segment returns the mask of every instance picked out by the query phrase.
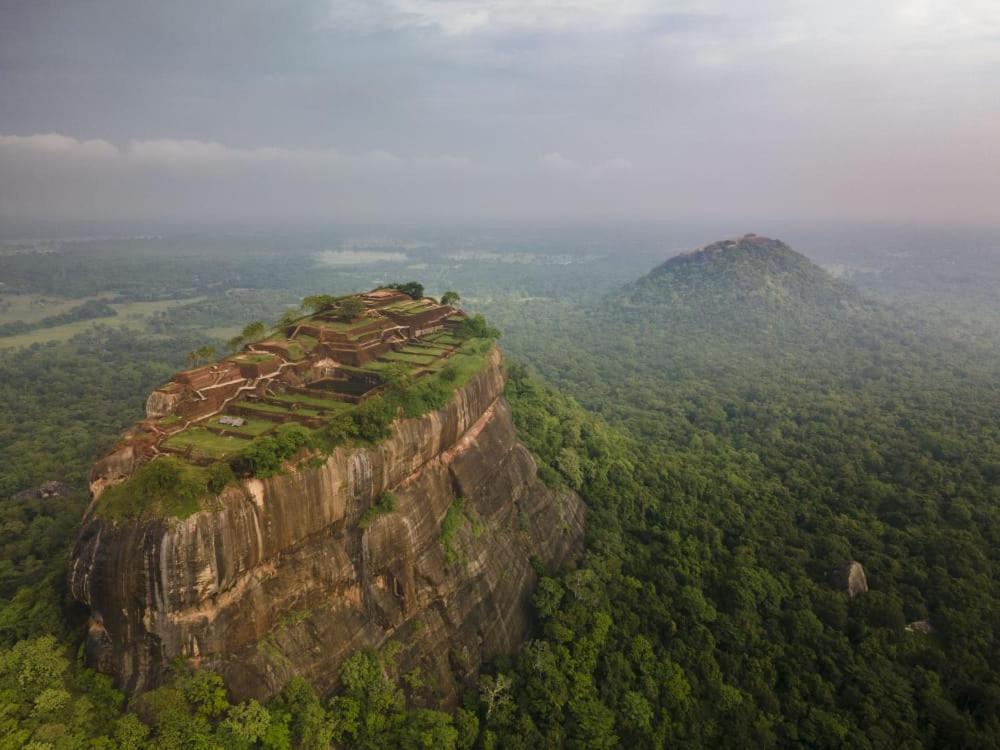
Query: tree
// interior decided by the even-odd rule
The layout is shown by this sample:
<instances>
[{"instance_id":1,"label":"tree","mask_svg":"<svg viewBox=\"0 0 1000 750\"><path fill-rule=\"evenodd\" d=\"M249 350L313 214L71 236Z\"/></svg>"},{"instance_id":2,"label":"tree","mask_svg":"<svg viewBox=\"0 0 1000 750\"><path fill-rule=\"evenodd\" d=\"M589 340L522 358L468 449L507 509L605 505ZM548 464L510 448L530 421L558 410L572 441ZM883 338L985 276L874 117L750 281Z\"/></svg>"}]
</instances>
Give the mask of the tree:
<instances>
[{"instance_id":1,"label":"tree","mask_svg":"<svg viewBox=\"0 0 1000 750\"><path fill-rule=\"evenodd\" d=\"M229 464L221 462L217 462L210 465L208 469L207 487L212 493L217 494L221 492L229 483L235 481L235 476Z\"/></svg>"},{"instance_id":2,"label":"tree","mask_svg":"<svg viewBox=\"0 0 1000 750\"><path fill-rule=\"evenodd\" d=\"M225 740L228 747L239 748L249 748L267 735L271 722L271 717L267 710L254 699L229 708L226 718L220 723L220 732Z\"/></svg>"},{"instance_id":3,"label":"tree","mask_svg":"<svg viewBox=\"0 0 1000 750\"><path fill-rule=\"evenodd\" d=\"M325 294L306 296L302 301L302 306L307 309L313 312L318 312L334 304L337 298L331 295Z\"/></svg>"},{"instance_id":4,"label":"tree","mask_svg":"<svg viewBox=\"0 0 1000 750\"><path fill-rule=\"evenodd\" d=\"M12 649L0 653L0 688L8 698L13 697L24 703L32 703L45 689L62 687L62 677L69 665L55 638L51 636L43 636L36 639L19 641Z\"/></svg>"},{"instance_id":5,"label":"tree","mask_svg":"<svg viewBox=\"0 0 1000 750\"><path fill-rule=\"evenodd\" d=\"M361 439L371 442L376 442L389 435L389 428L396 415L396 407L388 400L380 396L368 398L352 411L350 416L355 426L355 435Z\"/></svg>"},{"instance_id":6,"label":"tree","mask_svg":"<svg viewBox=\"0 0 1000 750\"><path fill-rule=\"evenodd\" d=\"M457 292L453 291L446 291L441 298L441 304L454 306L458 302L460 301L460 296Z\"/></svg>"},{"instance_id":7,"label":"tree","mask_svg":"<svg viewBox=\"0 0 1000 750\"><path fill-rule=\"evenodd\" d=\"M482 675L478 682L480 700L485 709L485 716L487 720L499 723L507 719L514 708L510 692L513 685L513 680L502 672L494 676Z\"/></svg>"},{"instance_id":8,"label":"tree","mask_svg":"<svg viewBox=\"0 0 1000 750\"><path fill-rule=\"evenodd\" d=\"M220 675L209 671L197 671L192 676L181 681L185 699L199 714L211 719L221 716L230 706L226 696L225 686Z\"/></svg>"},{"instance_id":9,"label":"tree","mask_svg":"<svg viewBox=\"0 0 1000 750\"><path fill-rule=\"evenodd\" d=\"M382 373L382 377L392 393L404 398L413 384L413 377L408 368L401 363L391 363Z\"/></svg>"},{"instance_id":10,"label":"tree","mask_svg":"<svg viewBox=\"0 0 1000 750\"><path fill-rule=\"evenodd\" d=\"M250 343L263 337L267 330L265 324L259 319L248 324L242 331L242 337L246 342Z\"/></svg>"},{"instance_id":11,"label":"tree","mask_svg":"<svg viewBox=\"0 0 1000 750\"><path fill-rule=\"evenodd\" d=\"M285 311L277 320L274 327L277 328L282 329L295 323L298 319L302 317L302 310L298 308L292 308Z\"/></svg>"},{"instance_id":12,"label":"tree","mask_svg":"<svg viewBox=\"0 0 1000 750\"><path fill-rule=\"evenodd\" d=\"M399 688L388 679L376 654L371 650L355 652L342 666L340 674L345 694L336 698L331 702L336 730L335 738L342 742L349 738L354 746L364 748L376 748L400 745L390 741L390 734L403 707L403 696Z\"/></svg>"},{"instance_id":13,"label":"tree","mask_svg":"<svg viewBox=\"0 0 1000 750\"><path fill-rule=\"evenodd\" d=\"M287 725L292 739L291 747L309 750L327 750L333 738L334 727L330 720L330 715L323 708L311 684L301 677L293 677L269 705L269 709L272 715L271 728Z\"/></svg>"},{"instance_id":14,"label":"tree","mask_svg":"<svg viewBox=\"0 0 1000 750\"><path fill-rule=\"evenodd\" d=\"M590 676L578 672L574 677L569 706L575 743L578 746L592 748L614 748L619 740L614 733L615 715L600 701Z\"/></svg>"},{"instance_id":15,"label":"tree","mask_svg":"<svg viewBox=\"0 0 1000 750\"><path fill-rule=\"evenodd\" d=\"M408 750L455 750L459 740L459 734L452 722L451 716L444 712L427 709L418 709L406 713L402 722L392 738L392 746Z\"/></svg>"},{"instance_id":16,"label":"tree","mask_svg":"<svg viewBox=\"0 0 1000 750\"><path fill-rule=\"evenodd\" d=\"M557 613L565 592L561 584L556 580L550 577L546 576L540 579L533 600L536 609L539 615L544 618L548 618L552 617Z\"/></svg>"},{"instance_id":17,"label":"tree","mask_svg":"<svg viewBox=\"0 0 1000 750\"><path fill-rule=\"evenodd\" d=\"M234 463L234 471L242 475L253 475L263 478L273 476L281 471L283 462L294 455L299 449L309 444L311 440L311 434L301 425L293 423L282 425L272 434L254 439L241 453ZM212 476L214 482L217 478Z\"/></svg>"},{"instance_id":18,"label":"tree","mask_svg":"<svg viewBox=\"0 0 1000 750\"><path fill-rule=\"evenodd\" d=\"M458 707L453 717L454 724L458 734L457 747L466 750L473 747L479 734L479 720L474 712Z\"/></svg>"},{"instance_id":19,"label":"tree","mask_svg":"<svg viewBox=\"0 0 1000 750\"><path fill-rule=\"evenodd\" d=\"M486 320L480 313L471 318L466 318L462 320L458 327L458 335L464 338L496 339L500 337L500 331L496 328L487 324Z\"/></svg>"},{"instance_id":20,"label":"tree","mask_svg":"<svg viewBox=\"0 0 1000 750\"><path fill-rule=\"evenodd\" d=\"M122 750L138 750L146 746L146 739L149 734L149 727L145 724L133 713L126 713L115 722L114 737L118 747Z\"/></svg>"},{"instance_id":21,"label":"tree","mask_svg":"<svg viewBox=\"0 0 1000 750\"><path fill-rule=\"evenodd\" d=\"M354 296L342 300L339 304L337 309L340 317L348 321L352 321L361 315L366 309L366 305L360 297Z\"/></svg>"},{"instance_id":22,"label":"tree","mask_svg":"<svg viewBox=\"0 0 1000 750\"><path fill-rule=\"evenodd\" d=\"M415 299L421 299L424 294L424 289L423 285L416 281L411 281L404 283L398 283L390 284L387 288L395 289L404 293Z\"/></svg>"},{"instance_id":23,"label":"tree","mask_svg":"<svg viewBox=\"0 0 1000 750\"><path fill-rule=\"evenodd\" d=\"M206 345L186 353L185 358L189 367L193 367L202 362L207 362L214 358L216 351L214 346Z\"/></svg>"}]
</instances>

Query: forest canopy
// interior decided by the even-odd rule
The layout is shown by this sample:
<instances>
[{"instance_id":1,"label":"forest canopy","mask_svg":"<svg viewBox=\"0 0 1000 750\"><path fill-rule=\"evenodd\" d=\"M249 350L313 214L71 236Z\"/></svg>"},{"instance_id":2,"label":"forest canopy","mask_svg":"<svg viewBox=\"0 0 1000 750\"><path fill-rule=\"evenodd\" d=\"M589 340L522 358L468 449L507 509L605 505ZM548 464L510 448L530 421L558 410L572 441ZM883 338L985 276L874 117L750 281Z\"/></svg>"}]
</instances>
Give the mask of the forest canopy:
<instances>
[{"instance_id":1,"label":"forest canopy","mask_svg":"<svg viewBox=\"0 0 1000 750\"><path fill-rule=\"evenodd\" d=\"M247 319L266 316L244 297L214 298L162 315L150 334L101 327L71 340L0 353L0 589L0 747L191 747L443 747L515 748L556 747L994 747L1000 732L1000 669L996 613L1000 537L1000 366L996 352L968 337L949 336L936 321L871 301L784 252L761 267L751 253L728 259L722 273L710 264L674 265L606 296L563 289L557 301L498 295L482 307L501 330L508 363L507 392L520 438L534 454L545 482L578 490L588 504L587 552L571 570L538 570L534 638L519 651L489 664L453 711L427 704L416 675L398 674L391 649L359 653L345 665L338 694L323 697L296 679L270 704L230 704L216 675L178 668L169 684L132 705L75 658L86 616L66 601L64 557L85 506L89 465L141 411L146 392L184 365L185 355L215 342L184 325L239 303ZM871 590L851 597L835 585L830 573L847 559L862 562ZM50 497L17 493L57 479L68 487ZM473 317L469 333L492 336L498 331ZM136 271L133 288L153 290Z\"/></svg>"}]
</instances>

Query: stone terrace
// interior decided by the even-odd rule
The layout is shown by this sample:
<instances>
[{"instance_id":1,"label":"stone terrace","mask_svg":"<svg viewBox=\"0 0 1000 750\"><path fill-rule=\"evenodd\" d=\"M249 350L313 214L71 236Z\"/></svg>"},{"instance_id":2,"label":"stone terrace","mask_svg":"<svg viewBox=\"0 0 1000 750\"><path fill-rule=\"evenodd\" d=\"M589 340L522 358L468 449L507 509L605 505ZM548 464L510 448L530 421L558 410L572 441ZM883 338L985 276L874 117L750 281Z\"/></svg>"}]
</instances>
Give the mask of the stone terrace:
<instances>
[{"instance_id":1,"label":"stone terrace","mask_svg":"<svg viewBox=\"0 0 1000 750\"><path fill-rule=\"evenodd\" d=\"M390 367L399 367L417 378L439 370L462 344L454 330L466 316L460 310L428 298L414 299L395 289L378 289L337 299L318 312L304 317L216 363L180 372L147 398L147 417L124 437L125 446L148 458L160 453L172 453L198 464L227 458L243 449L253 439L289 422L317 428L332 417L349 410L384 387L383 372ZM340 308L349 299L361 300L364 310L349 320Z\"/></svg>"}]
</instances>

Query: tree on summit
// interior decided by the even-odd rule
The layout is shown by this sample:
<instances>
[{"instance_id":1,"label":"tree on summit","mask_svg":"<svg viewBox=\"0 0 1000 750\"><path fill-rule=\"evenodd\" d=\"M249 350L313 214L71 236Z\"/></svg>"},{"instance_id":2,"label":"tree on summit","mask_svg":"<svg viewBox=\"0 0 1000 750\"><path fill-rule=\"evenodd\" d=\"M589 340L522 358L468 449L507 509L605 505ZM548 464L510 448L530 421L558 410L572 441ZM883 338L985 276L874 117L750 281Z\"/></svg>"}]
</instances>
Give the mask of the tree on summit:
<instances>
[{"instance_id":1,"label":"tree on summit","mask_svg":"<svg viewBox=\"0 0 1000 750\"><path fill-rule=\"evenodd\" d=\"M214 358L216 351L214 347L207 345L191 351L186 354L186 360L189 366L193 367L202 362L207 362Z\"/></svg>"},{"instance_id":2,"label":"tree on summit","mask_svg":"<svg viewBox=\"0 0 1000 750\"><path fill-rule=\"evenodd\" d=\"M339 315L347 321L351 321L357 318L366 310L366 306L360 297L349 297L341 301L337 309Z\"/></svg>"},{"instance_id":3,"label":"tree on summit","mask_svg":"<svg viewBox=\"0 0 1000 750\"><path fill-rule=\"evenodd\" d=\"M242 332L242 337L247 344L257 340L263 337L267 330L265 325L261 320L256 320L247 325Z\"/></svg>"},{"instance_id":4,"label":"tree on summit","mask_svg":"<svg viewBox=\"0 0 1000 750\"><path fill-rule=\"evenodd\" d=\"M421 299L424 295L424 289L423 285L416 281L410 281L405 283L396 283L388 285L388 288L395 289L404 293L411 297L413 299Z\"/></svg>"},{"instance_id":5,"label":"tree on summit","mask_svg":"<svg viewBox=\"0 0 1000 750\"><path fill-rule=\"evenodd\" d=\"M227 341L227 346L230 350L235 351L239 349L244 343L251 343L264 337L268 329L262 321L258 320L252 322L245 327L239 335L233 337Z\"/></svg>"},{"instance_id":6,"label":"tree on summit","mask_svg":"<svg viewBox=\"0 0 1000 750\"><path fill-rule=\"evenodd\" d=\"M282 314L275 323L273 327L277 329L283 329L293 324L304 316L301 308L291 308L282 313Z\"/></svg>"},{"instance_id":7,"label":"tree on summit","mask_svg":"<svg viewBox=\"0 0 1000 750\"><path fill-rule=\"evenodd\" d=\"M302 306L312 312L318 312L331 305L336 302L336 297L328 294L319 294L305 297L302 301Z\"/></svg>"}]
</instances>

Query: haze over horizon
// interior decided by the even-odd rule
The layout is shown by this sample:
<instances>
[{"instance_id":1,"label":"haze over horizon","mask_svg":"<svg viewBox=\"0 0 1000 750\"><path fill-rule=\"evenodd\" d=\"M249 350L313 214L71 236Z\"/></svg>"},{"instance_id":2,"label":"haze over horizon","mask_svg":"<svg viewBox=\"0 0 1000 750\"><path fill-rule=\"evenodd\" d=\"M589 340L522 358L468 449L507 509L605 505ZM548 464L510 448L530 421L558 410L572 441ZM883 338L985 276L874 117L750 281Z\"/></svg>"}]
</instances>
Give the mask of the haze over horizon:
<instances>
[{"instance_id":1,"label":"haze over horizon","mask_svg":"<svg viewBox=\"0 0 1000 750\"><path fill-rule=\"evenodd\" d=\"M724 2L388 0L376 2L123 2L54 3L0 0L0 222L216 222L451 222L728 221L767 233L764 220L876 222L997 227L1000 190L1000 5L983 0L805 3L751 0L734 9Z\"/></svg>"}]
</instances>

